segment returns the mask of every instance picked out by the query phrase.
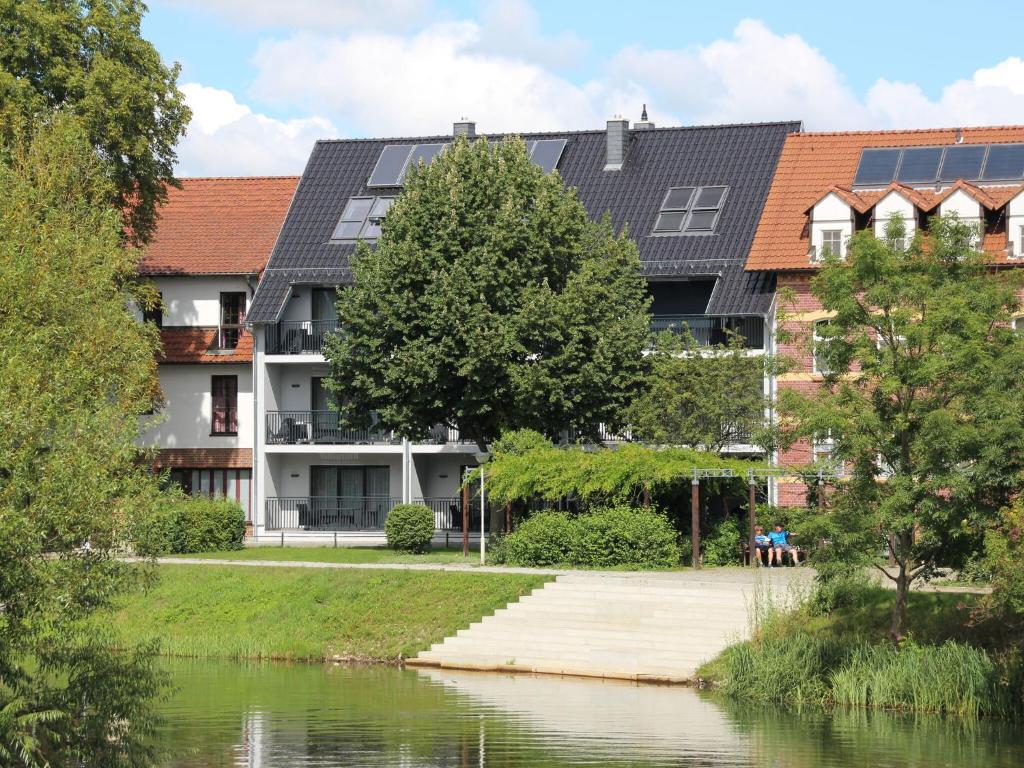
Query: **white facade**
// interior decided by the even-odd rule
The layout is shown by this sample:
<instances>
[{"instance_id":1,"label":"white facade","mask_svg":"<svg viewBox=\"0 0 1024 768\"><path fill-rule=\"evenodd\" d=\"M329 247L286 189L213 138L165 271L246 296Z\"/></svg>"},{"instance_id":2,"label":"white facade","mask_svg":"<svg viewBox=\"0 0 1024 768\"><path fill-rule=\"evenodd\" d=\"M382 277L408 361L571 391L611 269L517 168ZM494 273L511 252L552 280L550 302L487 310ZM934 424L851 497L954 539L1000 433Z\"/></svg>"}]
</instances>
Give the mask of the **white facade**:
<instances>
[{"instance_id":1,"label":"white facade","mask_svg":"<svg viewBox=\"0 0 1024 768\"><path fill-rule=\"evenodd\" d=\"M1013 258L1024 258L1024 193L1019 193L1009 201L1006 210L1007 219L1008 253Z\"/></svg>"},{"instance_id":2,"label":"white facade","mask_svg":"<svg viewBox=\"0 0 1024 768\"><path fill-rule=\"evenodd\" d=\"M876 203L874 213L874 235L880 239L884 239L889 225L894 218L899 217L902 221L905 229L904 242L909 243L914 236L916 229L917 210L915 205L897 191L891 191Z\"/></svg>"},{"instance_id":3,"label":"white facade","mask_svg":"<svg viewBox=\"0 0 1024 768\"><path fill-rule=\"evenodd\" d=\"M241 276L196 276L170 277L158 276L150 280L161 294L164 306L163 323L164 327L218 327L220 323L220 293L245 292L250 298L255 288L255 278L251 281Z\"/></svg>"},{"instance_id":4,"label":"white facade","mask_svg":"<svg viewBox=\"0 0 1024 768\"><path fill-rule=\"evenodd\" d=\"M829 193L814 205L811 214L811 242L813 258L819 260L823 258L826 247L830 249L835 256L846 257L846 245L854 230L854 215L851 206L834 193Z\"/></svg>"},{"instance_id":5,"label":"white facade","mask_svg":"<svg viewBox=\"0 0 1024 768\"><path fill-rule=\"evenodd\" d=\"M962 189L957 189L941 202L939 208L939 214L943 216L956 215L961 223L973 226L976 231L973 244L978 245L981 241L983 209L981 203L967 193Z\"/></svg>"},{"instance_id":6,"label":"white facade","mask_svg":"<svg viewBox=\"0 0 1024 768\"><path fill-rule=\"evenodd\" d=\"M248 364L164 364L159 367L160 384L165 400L164 406L157 414L163 418L143 435L144 444L169 449L192 448L253 448L253 432L252 367ZM237 409L238 429L235 435L213 434L212 397L211 379L213 375L237 376Z\"/></svg>"}]
</instances>

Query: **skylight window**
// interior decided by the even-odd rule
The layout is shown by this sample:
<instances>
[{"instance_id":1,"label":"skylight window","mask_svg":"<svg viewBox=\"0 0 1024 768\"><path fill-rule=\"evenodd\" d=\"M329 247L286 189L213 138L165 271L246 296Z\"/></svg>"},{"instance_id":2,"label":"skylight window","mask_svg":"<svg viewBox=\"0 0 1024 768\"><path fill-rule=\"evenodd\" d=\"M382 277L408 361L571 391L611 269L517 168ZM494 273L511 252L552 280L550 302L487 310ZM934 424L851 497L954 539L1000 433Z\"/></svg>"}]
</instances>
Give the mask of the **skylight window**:
<instances>
[{"instance_id":1,"label":"skylight window","mask_svg":"<svg viewBox=\"0 0 1024 768\"><path fill-rule=\"evenodd\" d=\"M714 231L723 207L728 188L724 186L709 186L707 187L675 187L668 190L662 204L654 229L654 234L706 233Z\"/></svg>"},{"instance_id":2,"label":"skylight window","mask_svg":"<svg viewBox=\"0 0 1024 768\"><path fill-rule=\"evenodd\" d=\"M360 239L369 241L376 240L380 235L382 222L394 201L395 197L354 197L349 199L331 238L332 242L353 242Z\"/></svg>"}]
</instances>

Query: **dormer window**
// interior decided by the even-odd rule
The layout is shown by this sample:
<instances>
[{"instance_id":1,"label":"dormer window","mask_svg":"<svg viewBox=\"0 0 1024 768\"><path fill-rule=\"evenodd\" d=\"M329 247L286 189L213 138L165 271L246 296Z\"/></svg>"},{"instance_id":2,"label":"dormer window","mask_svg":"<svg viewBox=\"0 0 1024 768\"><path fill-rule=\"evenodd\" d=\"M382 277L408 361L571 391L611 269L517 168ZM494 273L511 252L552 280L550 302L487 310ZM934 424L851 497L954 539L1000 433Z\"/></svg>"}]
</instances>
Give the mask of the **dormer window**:
<instances>
[{"instance_id":1,"label":"dormer window","mask_svg":"<svg viewBox=\"0 0 1024 768\"><path fill-rule=\"evenodd\" d=\"M654 229L654 234L670 234L709 233L714 231L721 213L728 190L727 186L717 186L697 187L690 186L669 188L662 204Z\"/></svg>"},{"instance_id":2,"label":"dormer window","mask_svg":"<svg viewBox=\"0 0 1024 768\"><path fill-rule=\"evenodd\" d=\"M380 235L382 222L395 199L394 197L373 197L367 196L350 198L334 231L331 238L332 242L352 242L359 240L375 241Z\"/></svg>"}]
</instances>

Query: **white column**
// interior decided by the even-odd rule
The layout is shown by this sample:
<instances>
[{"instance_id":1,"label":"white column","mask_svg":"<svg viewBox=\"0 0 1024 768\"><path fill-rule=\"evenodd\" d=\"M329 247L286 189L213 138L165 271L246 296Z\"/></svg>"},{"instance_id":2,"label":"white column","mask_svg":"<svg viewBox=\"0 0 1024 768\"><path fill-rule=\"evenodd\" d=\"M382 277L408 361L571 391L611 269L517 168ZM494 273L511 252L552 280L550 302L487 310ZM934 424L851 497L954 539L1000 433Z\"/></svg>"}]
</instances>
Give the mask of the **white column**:
<instances>
[{"instance_id":1,"label":"white column","mask_svg":"<svg viewBox=\"0 0 1024 768\"><path fill-rule=\"evenodd\" d=\"M253 432L253 451L251 481L253 535L256 540L265 535L265 502L266 494L264 478L265 466L264 444L265 438L265 418L266 406L265 402L266 384L265 355L265 326L254 326L252 330L254 341L252 372L253 378L252 386L254 415Z\"/></svg>"},{"instance_id":2,"label":"white column","mask_svg":"<svg viewBox=\"0 0 1024 768\"><path fill-rule=\"evenodd\" d=\"M402 446L403 448L402 474L402 501L407 504L411 502L411 476L412 472L411 445L408 439L403 438Z\"/></svg>"}]
</instances>

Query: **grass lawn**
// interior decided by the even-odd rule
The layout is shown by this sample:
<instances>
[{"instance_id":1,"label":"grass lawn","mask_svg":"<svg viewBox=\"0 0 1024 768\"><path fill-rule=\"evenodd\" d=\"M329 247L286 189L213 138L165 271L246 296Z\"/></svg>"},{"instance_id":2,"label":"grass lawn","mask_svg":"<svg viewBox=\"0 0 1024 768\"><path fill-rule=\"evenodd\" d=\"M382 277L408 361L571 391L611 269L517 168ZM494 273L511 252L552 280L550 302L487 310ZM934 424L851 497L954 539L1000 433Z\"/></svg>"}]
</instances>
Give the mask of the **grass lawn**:
<instances>
[{"instance_id":1,"label":"grass lawn","mask_svg":"<svg viewBox=\"0 0 1024 768\"><path fill-rule=\"evenodd\" d=\"M542 576L370 570L316 570L297 568L237 568L229 566L167 565L157 567L159 581L148 592L127 598L117 612L100 618L124 643L157 638L163 654L199 657L320 660L340 657L378 661L410 656L514 600L549 580Z\"/></svg>"},{"instance_id":2,"label":"grass lawn","mask_svg":"<svg viewBox=\"0 0 1024 768\"><path fill-rule=\"evenodd\" d=\"M176 557L214 559L265 561L286 561L365 564L386 563L456 563L474 565L479 563L479 550L471 550L469 557L463 557L461 550L447 549L436 549L423 554L405 554L383 547L287 547L252 547L240 550L182 555Z\"/></svg>"}]
</instances>

